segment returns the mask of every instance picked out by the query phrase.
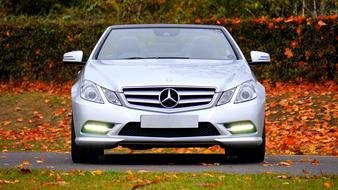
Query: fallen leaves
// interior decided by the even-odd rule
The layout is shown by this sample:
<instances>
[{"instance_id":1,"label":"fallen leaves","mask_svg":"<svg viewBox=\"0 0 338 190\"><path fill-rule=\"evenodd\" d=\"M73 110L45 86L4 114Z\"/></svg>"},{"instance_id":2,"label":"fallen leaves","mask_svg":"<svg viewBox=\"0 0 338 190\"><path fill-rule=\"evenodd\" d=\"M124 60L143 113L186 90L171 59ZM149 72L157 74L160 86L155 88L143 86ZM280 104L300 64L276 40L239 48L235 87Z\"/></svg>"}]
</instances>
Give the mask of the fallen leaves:
<instances>
[{"instance_id":1,"label":"fallen leaves","mask_svg":"<svg viewBox=\"0 0 338 190\"><path fill-rule=\"evenodd\" d=\"M12 122L11 120L7 120L3 122L4 127L5 126L7 126L13 123Z\"/></svg>"},{"instance_id":2,"label":"fallen leaves","mask_svg":"<svg viewBox=\"0 0 338 190\"><path fill-rule=\"evenodd\" d=\"M50 172L49 176L55 176L54 181L42 183L43 186L51 187L52 186L63 186L68 184L68 182L66 182L66 181L62 179L62 174L64 173L59 174L61 173L58 173Z\"/></svg>"},{"instance_id":3,"label":"fallen leaves","mask_svg":"<svg viewBox=\"0 0 338 190\"><path fill-rule=\"evenodd\" d=\"M293 161L291 160L286 160L288 161L283 161L278 163L277 165L280 166L291 167L293 165Z\"/></svg>"},{"instance_id":4,"label":"fallen leaves","mask_svg":"<svg viewBox=\"0 0 338 190\"><path fill-rule=\"evenodd\" d=\"M284 175L278 175L277 178L280 179L290 179L291 177L292 176Z\"/></svg>"},{"instance_id":5,"label":"fallen leaves","mask_svg":"<svg viewBox=\"0 0 338 190\"><path fill-rule=\"evenodd\" d=\"M20 164L16 166L20 171L22 174L31 174L32 172L30 168L29 169L30 163L28 160L23 160L22 164Z\"/></svg>"},{"instance_id":6,"label":"fallen leaves","mask_svg":"<svg viewBox=\"0 0 338 190\"><path fill-rule=\"evenodd\" d=\"M20 182L20 181L16 179L14 180L0 180L0 184L15 184Z\"/></svg>"},{"instance_id":7,"label":"fallen leaves","mask_svg":"<svg viewBox=\"0 0 338 190\"><path fill-rule=\"evenodd\" d=\"M103 174L103 171L101 170L94 170L96 171L91 171L91 174L94 176L98 176Z\"/></svg>"},{"instance_id":8,"label":"fallen leaves","mask_svg":"<svg viewBox=\"0 0 338 190\"><path fill-rule=\"evenodd\" d=\"M160 182L161 178L160 176L156 176L156 178L154 180L144 179L139 178L140 174L145 173L147 173L143 171L141 172L133 173L133 171L129 170L127 172L127 176L126 181L132 184L132 188L133 190L138 188L154 184L158 184Z\"/></svg>"},{"instance_id":9,"label":"fallen leaves","mask_svg":"<svg viewBox=\"0 0 338 190\"><path fill-rule=\"evenodd\" d=\"M329 188L333 187L333 183L330 181L325 181L327 182L323 182L325 183L323 184L325 188Z\"/></svg>"},{"instance_id":10,"label":"fallen leaves","mask_svg":"<svg viewBox=\"0 0 338 190\"><path fill-rule=\"evenodd\" d=\"M203 173L203 175L209 177L213 178L214 176L212 174L208 173Z\"/></svg>"},{"instance_id":11,"label":"fallen leaves","mask_svg":"<svg viewBox=\"0 0 338 190\"><path fill-rule=\"evenodd\" d=\"M301 84L263 81L267 93L266 114L266 148L268 154L287 154L291 155L296 154L337 155L338 149L336 145L338 138L338 126L337 128L338 109L337 96L338 86L335 82L311 83L303 82ZM11 108L6 115L11 114L17 114L13 118L0 118L0 139L1 151L22 150L59 151L69 151L70 147L70 132L69 128L71 119L70 90L72 81L65 84L51 84L40 82L31 82L25 81L21 83L16 83L0 84L0 92L15 94L29 94L35 92L42 92L36 102L40 102L41 107L26 107L31 104L23 105L16 105ZM196 147L186 148L160 148L143 151L145 152L168 153L168 152L183 153L224 154L224 150L220 145L207 148L200 148ZM126 148L118 147L112 151L133 153L133 151ZM219 163L201 163L201 165L208 166L217 166ZM286 162L283 166L287 167L293 164ZM297 42L292 42L293 46L297 46ZM264 163L263 166L269 166L269 163ZM56 100L55 95L61 98ZM46 113L46 109L51 110ZM319 164L314 161L314 165Z\"/></svg>"},{"instance_id":12,"label":"fallen leaves","mask_svg":"<svg viewBox=\"0 0 338 190\"><path fill-rule=\"evenodd\" d=\"M45 163L44 162L44 160L43 159L39 159L39 160L34 161L39 164Z\"/></svg>"},{"instance_id":13,"label":"fallen leaves","mask_svg":"<svg viewBox=\"0 0 338 190\"><path fill-rule=\"evenodd\" d=\"M19 122L23 122L24 119L20 117L19 119L18 117L16 121Z\"/></svg>"},{"instance_id":14,"label":"fallen leaves","mask_svg":"<svg viewBox=\"0 0 338 190\"><path fill-rule=\"evenodd\" d=\"M319 165L319 161L315 159L311 161L311 164L314 165Z\"/></svg>"},{"instance_id":15,"label":"fallen leaves","mask_svg":"<svg viewBox=\"0 0 338 190\"><path fill-rule=\"evenodd\" d=\"M300 84L284 83L278 83L274 84L264 81L263 84L267 90L266 119L266 147L269 153L274 154L304 154L337 155L338 149L336 145L338 135L337 120L338 105L337 103L338 95L334 92L338 92L338 85L333 82L324 82L320 84L304 82Z\"/></svg>"},{"instance_id":16,"label":"fallen leaves","mask_svg":"<svg viewBox=\"0 0 338 190\"><path fill-rule=\"evenodd\" d=\"M196 184L196 186L206 188L214 188L218 186L219 184L217 181L215 182L200 182Z\"/></svg>"},{"instance_id":17,"label":"fallen leaves","mask_svg":"<svg viewBox=\"0 0 338 190\"><path fill-rule=\"evenodd\" d=\"M302 169L302 173L305 174L310 174L310 171L306 169Z\"/></svg>"}]
</instances>

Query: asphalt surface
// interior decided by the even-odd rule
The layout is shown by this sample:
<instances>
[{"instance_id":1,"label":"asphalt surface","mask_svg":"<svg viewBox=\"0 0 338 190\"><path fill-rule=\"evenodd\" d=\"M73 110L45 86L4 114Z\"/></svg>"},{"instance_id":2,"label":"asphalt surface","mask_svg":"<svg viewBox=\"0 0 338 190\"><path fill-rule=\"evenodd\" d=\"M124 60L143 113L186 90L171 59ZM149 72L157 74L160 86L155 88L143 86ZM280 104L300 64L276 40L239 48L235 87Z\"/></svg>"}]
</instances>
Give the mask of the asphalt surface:
<instances>
[{"instance_id":1,"label":"asphalt surface","mask_svg":"<svg viewBox=\"0 0 338 190\"><path fill-rule=\"evenodd\" d=\"M41 169L64 170L95 170L118 171L136 170L156 171L179 172L192 172L215 171L227 173L277 173L295 175L338 175L338 157L330 156L314 156L310 155L300 156L290 156L282 155L266 156L265 163L240 163L233 159L226 159L224 155L218 154L107 154L100 158L99 164L73 164L69 153L55 153L23 152L5 152L0 154L0 168L14 168L25 160L30 162L30 168Z\"/></svg>"}]
</instances>

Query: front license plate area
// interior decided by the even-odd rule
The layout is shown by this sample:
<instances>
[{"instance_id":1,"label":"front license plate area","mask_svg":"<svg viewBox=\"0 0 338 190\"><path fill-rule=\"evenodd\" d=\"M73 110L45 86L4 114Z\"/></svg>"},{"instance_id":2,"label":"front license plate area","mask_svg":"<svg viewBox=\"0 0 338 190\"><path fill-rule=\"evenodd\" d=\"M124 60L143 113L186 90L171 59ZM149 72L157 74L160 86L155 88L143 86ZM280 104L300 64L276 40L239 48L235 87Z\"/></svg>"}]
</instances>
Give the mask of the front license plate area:
<instances>
[{"instance_id":1,"label":"front license plate area","mask_svg":"<svg viewBox=\"0 0 338 190\"><path fill-rule=\"evenodd\" d=\"M141 115L141 128L198 128L198 115Z\"/></svg>"}]
</instances>

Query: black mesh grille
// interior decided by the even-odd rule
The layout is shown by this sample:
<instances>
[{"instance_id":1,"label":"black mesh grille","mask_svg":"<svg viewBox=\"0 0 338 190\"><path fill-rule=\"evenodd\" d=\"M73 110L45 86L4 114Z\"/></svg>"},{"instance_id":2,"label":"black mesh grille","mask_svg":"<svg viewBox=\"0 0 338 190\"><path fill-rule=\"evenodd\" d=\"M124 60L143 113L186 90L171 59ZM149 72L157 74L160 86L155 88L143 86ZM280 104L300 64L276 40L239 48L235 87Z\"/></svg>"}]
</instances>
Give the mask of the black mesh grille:
<instances>
[{"instance_id":1,"label":"black mesh grille","mask_svg":"<svg viewBox=\"0 0 338 190\"><path fill-rule=\"evenodd\" d=\"M118 135L130 136L134 136L155 137L184 137L205 136L211 136L220 135L220 134L216 128L210 123L206 122L200 122L198 128L194 128L176 129L175 128L171 129L159 129L155 128L149 129L141 128L139 122L131 122L127 124L126 124L119 133Z\"/></svg>"}]
</instances>

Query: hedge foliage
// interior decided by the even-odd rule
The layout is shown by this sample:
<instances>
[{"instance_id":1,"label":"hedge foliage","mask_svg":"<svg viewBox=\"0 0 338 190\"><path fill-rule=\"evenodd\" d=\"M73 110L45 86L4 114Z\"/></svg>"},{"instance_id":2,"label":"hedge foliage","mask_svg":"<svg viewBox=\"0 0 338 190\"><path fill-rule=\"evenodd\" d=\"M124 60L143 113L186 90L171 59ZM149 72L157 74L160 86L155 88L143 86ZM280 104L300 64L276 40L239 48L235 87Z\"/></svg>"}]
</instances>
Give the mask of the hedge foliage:
<instances>
[{"instance_id":1,"label":"hedge foliage","mask_svg":"<svg viewBox=\"0 0 338 190\"><path fill-rule=\"evenodd\" d=\"M270 19L263 17L256 19L248 19L244 20L236 19L194 19L195 24L213 24L224 25L236 39L248 60L250 60L249 54L250 50L256 50L269 52L273 61L270 65L252 66L256 74L259 78L267 78L277 81L281 81L301 79L306 79L311 81L328 80L333 80L337 81L337 39L338 41L337 21L338 15L332 16L319 17L315 19L302 17L280 18ZM25 19L7 20L0 21L0 80L53 80L58 82L76 78L77 68L73 66L63 65L61 61L64 53L68 51L82 49L87 57L100 36L108 25L115 24L108 20L90 21L63 21L40 19Z\"/></svg>"}]
</instances>

